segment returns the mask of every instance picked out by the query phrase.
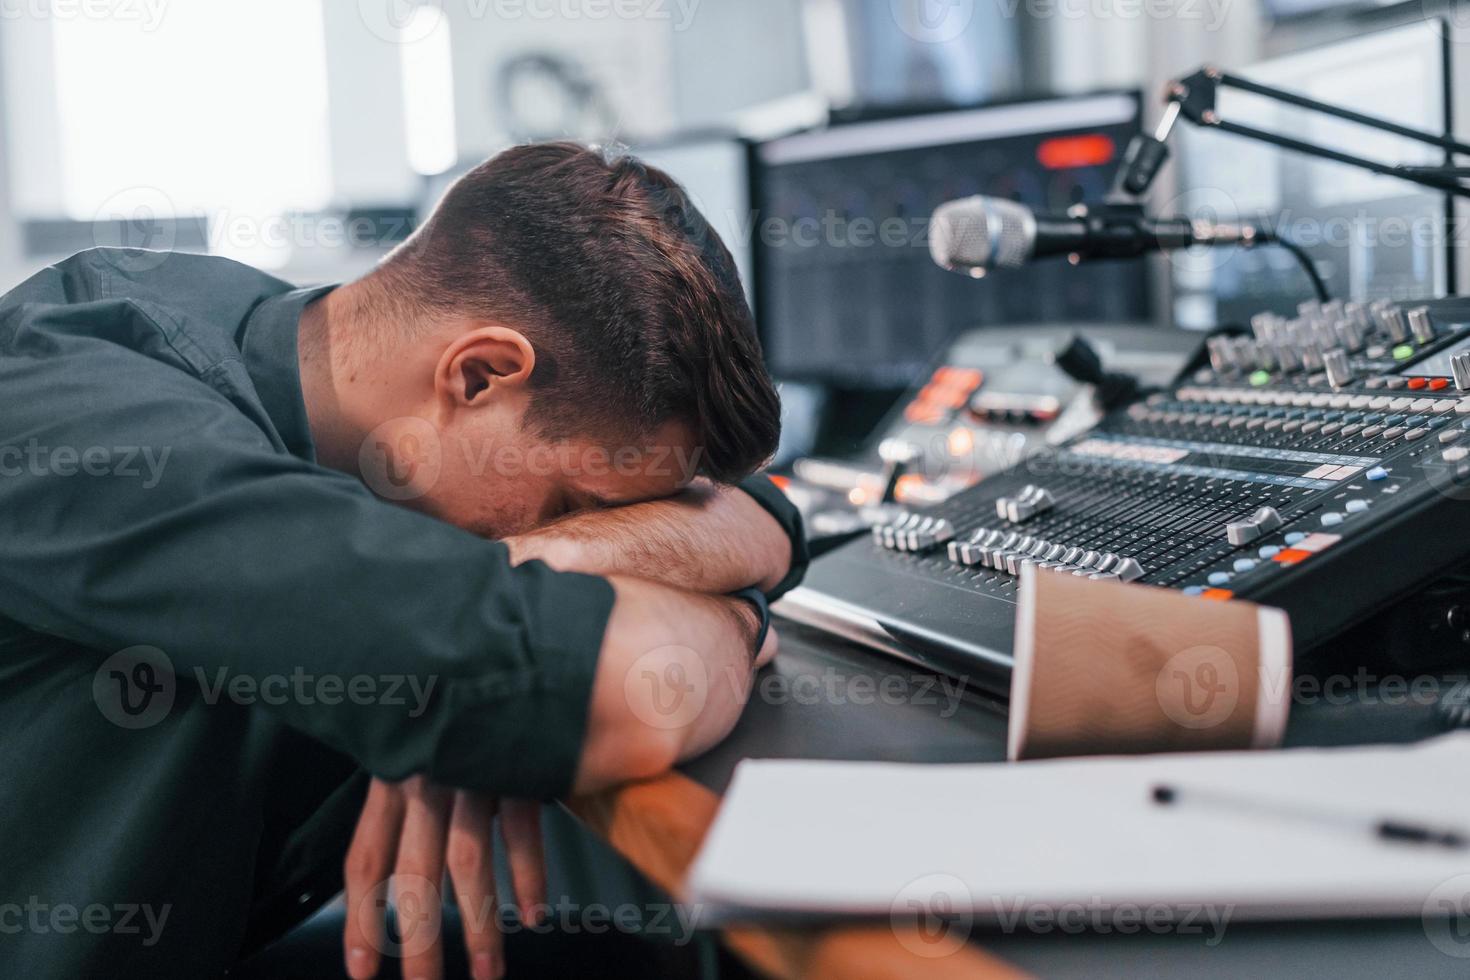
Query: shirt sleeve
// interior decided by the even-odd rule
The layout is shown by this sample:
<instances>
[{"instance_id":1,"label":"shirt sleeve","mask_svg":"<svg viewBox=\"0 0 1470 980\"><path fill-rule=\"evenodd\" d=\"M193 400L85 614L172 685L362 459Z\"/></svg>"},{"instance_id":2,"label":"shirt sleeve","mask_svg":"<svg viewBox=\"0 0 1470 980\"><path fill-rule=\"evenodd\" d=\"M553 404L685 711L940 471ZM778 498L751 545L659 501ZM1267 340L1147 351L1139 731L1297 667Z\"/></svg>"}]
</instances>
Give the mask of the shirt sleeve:
<instances>
[{"instance_id":1,"label":"shirt sleeve","mask_svg":"<svg viewBox=\"0 0 1470 980\"><path fill-rule=\"evenodd\" d=\"M605 579L553 571L537 561L513 567L503 546L372 496L358 481L284 453L227 393L250 381L236 361L206 384L190 373L107 340L106 333L146 329L135 322L93 332L67 328L81 317L78 306L25 306L4 311L0 341L0 615L105 653L141 644L161 649L182 688L197 684L200 698L229 701L236 680L287 696L256 701L288 724L348 754L375 775L394 780L421 773L444 784L525 797L559 795L571 786L585 734L593 677L614 593ZM92 313L128 320L125 303ZM52 329L25 329L44 318Z\"/></svg>"},{"instance_id":2,"label":"shirt sleeve","mask_svg":"<svg viewBox=\"0 0 1470 980\"><path fill-rule=\"evenodd\" d=\"M785 494L765 474L755 474L737 485L774 517L791 539L791 564L790 571L767 596L770 601L774 601L799 584L805 574L810 558L808 545L800 512Z\"/></svg>"}]
</instances>

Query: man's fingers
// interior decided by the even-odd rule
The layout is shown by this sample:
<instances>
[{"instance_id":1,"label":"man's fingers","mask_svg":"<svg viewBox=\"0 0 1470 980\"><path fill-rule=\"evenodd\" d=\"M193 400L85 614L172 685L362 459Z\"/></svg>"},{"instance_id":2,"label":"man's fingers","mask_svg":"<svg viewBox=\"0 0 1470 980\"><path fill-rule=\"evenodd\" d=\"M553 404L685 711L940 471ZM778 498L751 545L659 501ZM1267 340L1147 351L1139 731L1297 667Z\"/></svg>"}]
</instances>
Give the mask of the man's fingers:
<instances>
[{"instance_id":1,"label":"man's fingers","mask_svg":"<svg viewBox=\"0 0 1470 980\"><path fill-rule=\"evenodd\" d=\"M405 802L402 830L393 875L393 892L403 977L413 980L440 980L443 964L442 935L442 883L453 792L433 785L419 776L402 783Z\"/></svg>"},{"instance_id":2,"label":"man's fingers","mask_svg":"<svg viewBox=\"0 0 1470 980\"><path fill-rule=\"evenodd\" d=\"M474 980L497 980L504 975L503 938L499 925L494 866L494 822L496 803L492 797L460 791L456 793L448 835L446 859L462 921L471 974Z\"/></svg>"},{"instance_id":3,"label":"man's fingers","mask_svg":"<svg viewBox=\"0 0 1470 980\"><path fill-rule=\"evenodd\" d=\"M541 803L531 800L503 800L501 806L501 832L506 845L507 856L521 920L528 925L539 925L546 910L546 881L544 848L541 830Z\"/></svg>"},{"instance_id":4,"label":"man's fingers","mask_svg":"<svg viewBox=\"0 0 1470 980\"><path fill-rule=\"evenodd\" d=\"M403 813L403 799L396 786L373 779L345 860L344 872L347 915L344 936L344 957L346 972L354 980L365 980L376 975L385 944L384 905L387 889L387 879L396 857L397 844Z\"/></svg>"},{"instance_id":5,"label":"man's fingers","mask_svg":"<svg viewBox=\"0 0 1470 980\"><path fill-rule=\"evenodd\" d=\"M755 663L757 667L762 667L775 658L779 647L779 638L775 627L771 626L768 630L761 648L758 652Z\"/></svg>"}]
</instances>

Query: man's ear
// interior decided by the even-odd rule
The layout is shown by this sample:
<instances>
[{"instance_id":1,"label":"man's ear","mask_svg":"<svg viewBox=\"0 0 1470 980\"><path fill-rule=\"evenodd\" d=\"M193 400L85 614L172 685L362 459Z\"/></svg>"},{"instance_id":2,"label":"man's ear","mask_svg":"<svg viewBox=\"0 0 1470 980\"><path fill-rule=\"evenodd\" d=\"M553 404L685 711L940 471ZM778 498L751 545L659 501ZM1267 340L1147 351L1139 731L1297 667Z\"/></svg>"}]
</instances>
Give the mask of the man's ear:
<instances>
[{"instance_id":1,"label":"man's ear","mask_svg":"<svg viewBox=\"0 0 1470 980\"><path fill-rule=\"evenodd\" d=\"M435 382L436 394L458 406L481 405L487 396L499 390L522 387L528 382L535 365L535 351L529 340L519 331L499 325L485 325L461 334L446 347L436 367Z\"/></svg>"}]
</instances>

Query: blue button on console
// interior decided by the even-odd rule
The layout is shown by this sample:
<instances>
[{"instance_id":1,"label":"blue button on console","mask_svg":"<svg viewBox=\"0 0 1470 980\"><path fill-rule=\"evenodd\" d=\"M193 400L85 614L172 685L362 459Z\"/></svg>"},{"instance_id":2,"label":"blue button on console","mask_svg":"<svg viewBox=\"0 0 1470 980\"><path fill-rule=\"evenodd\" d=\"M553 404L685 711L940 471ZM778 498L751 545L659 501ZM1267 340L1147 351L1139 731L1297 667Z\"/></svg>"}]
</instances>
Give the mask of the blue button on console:
<instances>
[{"instance_id":1,"label":"blue button on console","mask_svg":"<svg viewBox=\"0 0 1470 980\"><path fill-rule=\"evenodd\" d=\"M1230 573L1220 571L1209 574L1208 579L1209 585L1218 587L1226 585L1230 581L1231 577Z\"/></svg>"},{"instance_id":2,"label":"blue button on console","mask_svg":"<svg viewBox=\"0 0 1470 980\"><path fill-rule=\"evenodd\" d=\"M1384 468L1380 466L1374 466L1365 473L1365 478L1370 481L1379 481L1385 479L1389 472Z\"/></svg>"}]
</instances>

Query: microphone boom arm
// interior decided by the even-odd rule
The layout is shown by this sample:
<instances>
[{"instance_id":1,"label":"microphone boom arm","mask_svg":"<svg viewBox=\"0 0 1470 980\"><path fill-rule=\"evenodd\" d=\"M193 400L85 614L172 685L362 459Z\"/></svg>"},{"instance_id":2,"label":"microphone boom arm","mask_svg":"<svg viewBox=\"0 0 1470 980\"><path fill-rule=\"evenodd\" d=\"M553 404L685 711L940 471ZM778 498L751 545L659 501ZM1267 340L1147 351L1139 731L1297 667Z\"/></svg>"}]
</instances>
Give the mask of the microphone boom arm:
<instances>
[{"instance_id":1,"label":"microphone boom arm","mask_svg":"<svg viewBox=\"0 0 1470 980\"><path fill-rule=\"evenodd\" d=\"M1470 155L1470 147L1447 135L1431 133L1236 76L1208 66L1169 84L1166 90L1166 114L1155 137L1137 137L1140 147L1150 142L1162 143L1179 114L1198 126L1229 133L1308 155L1349 165L1458 196L1470 197L1470 186L1458 179L1463 172L1453 164L1453 155ZM1220 118L1217 106L1218 93L1221 88L1232 88L1442 149L1447 154L1445 167L1427 167L1390 163L1356 155L1293 137ZM1142 166L1128 167L1126 159L1124 170L1119 176L1118 188L1140 197L1147 189L1159 167L1148 170ZM1129 158L1139 157L1131 144Z\"/></svg>"}]
</instances>

